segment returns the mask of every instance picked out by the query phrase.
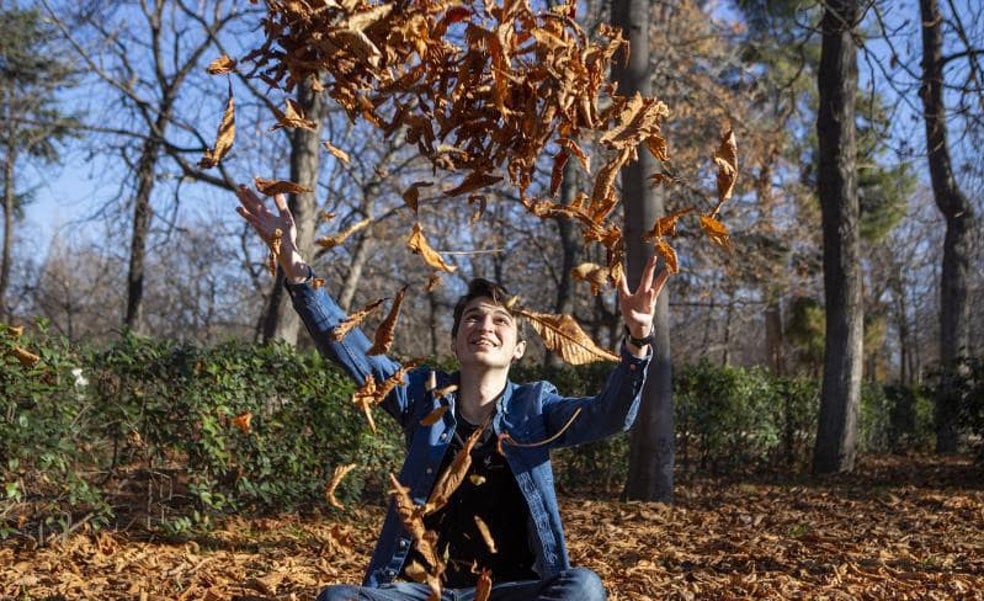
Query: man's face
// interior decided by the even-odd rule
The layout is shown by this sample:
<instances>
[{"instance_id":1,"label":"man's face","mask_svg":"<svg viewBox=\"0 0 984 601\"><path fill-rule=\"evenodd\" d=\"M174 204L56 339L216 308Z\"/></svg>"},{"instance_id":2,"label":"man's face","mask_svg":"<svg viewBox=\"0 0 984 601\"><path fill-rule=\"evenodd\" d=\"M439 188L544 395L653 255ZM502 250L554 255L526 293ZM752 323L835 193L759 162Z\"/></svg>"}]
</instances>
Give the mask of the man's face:
<instances>
[{"instance_id":1,"label":"man's face","mask_svg":"<svg viewBox=\"0 0 984 601\"><path fill-rule=\"evenodd\" d=\"M508 367L512 361L521 358L525 351L526 342L518 340L518 330L516 320L505 308L486 297L479 297L468 302L463 311L454 342L454 351L462 365L478 365L488 367Z\"/></svg>"}]
</instances>

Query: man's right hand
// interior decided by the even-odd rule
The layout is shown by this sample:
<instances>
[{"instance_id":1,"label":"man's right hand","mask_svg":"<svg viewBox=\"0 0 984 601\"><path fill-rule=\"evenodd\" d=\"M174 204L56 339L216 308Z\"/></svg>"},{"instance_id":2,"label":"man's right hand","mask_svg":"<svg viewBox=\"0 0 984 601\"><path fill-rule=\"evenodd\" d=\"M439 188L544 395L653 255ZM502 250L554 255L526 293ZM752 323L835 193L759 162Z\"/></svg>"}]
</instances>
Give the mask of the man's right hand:
<instances>
[{"instance_id":1,"label":"man's right hand","mask_svg":"<svg viewBox=\"0 0 984 601\"><path fill-rule=\"evenodd\" d=\"M305 280L310 276L310 268L299 253L296 243L296 224L287 204L286 198L281 194L275 195L275 202L278 212L276 214L269 210L259 196L245 185L240 185L236 193L241 206L237 207L237 211L254 229L272 250L278 228L281 233L279 251L277 257L286 277L296 284Z\"/></svg>"}]
</instances>

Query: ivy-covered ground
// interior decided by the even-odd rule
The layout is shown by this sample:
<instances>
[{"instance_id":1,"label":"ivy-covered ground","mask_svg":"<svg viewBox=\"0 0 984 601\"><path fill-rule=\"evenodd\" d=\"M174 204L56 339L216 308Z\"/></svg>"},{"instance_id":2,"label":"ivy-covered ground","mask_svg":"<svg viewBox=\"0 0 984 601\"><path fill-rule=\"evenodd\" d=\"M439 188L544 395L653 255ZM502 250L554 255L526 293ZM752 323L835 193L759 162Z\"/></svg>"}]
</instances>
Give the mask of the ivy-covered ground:
<instances>
[{"instance_id":1,"label":"ivy-covered ground","mask_svg":"<svg viewBox=\"0 0 984 601\"><path fill-rule=\"evenodd\" d=\"M601 573L613 601L650 599L984 599L984 474L966 458L883 457L863 459L854 475L778 482L768 479L733 481L702 479L679 483L676 504L626 503L605 499L565 498L562 505L573 561ZM304 517L286 515L275 518L231 519L205 537L179 543L149 540L137 530L92 533L80 528L68 537L36 549L29 538L11 538L0 544L0 599L205 600L310 600L327 583L359 581L382 517L382 507L369 506Z\"/></svg>"}]
</instances>

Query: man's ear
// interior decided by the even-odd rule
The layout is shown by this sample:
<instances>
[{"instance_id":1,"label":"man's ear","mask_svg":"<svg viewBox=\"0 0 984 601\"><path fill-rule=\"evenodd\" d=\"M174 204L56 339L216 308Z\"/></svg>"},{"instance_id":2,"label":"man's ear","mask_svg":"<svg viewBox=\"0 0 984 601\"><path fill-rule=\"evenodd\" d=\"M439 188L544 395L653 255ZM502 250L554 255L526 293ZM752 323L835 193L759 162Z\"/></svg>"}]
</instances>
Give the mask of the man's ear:
<instances>
[{"instance_id":1,"label":"man's ear","mask_svg":"<svg viewBox=\"0 0 984 601\"><path fill-rule=\"evenodd\" d=\"M513 361L519 360L524 356L527 344L526 340L518 341L514 349L513 357Z\"/></svg>"}]
</instances>

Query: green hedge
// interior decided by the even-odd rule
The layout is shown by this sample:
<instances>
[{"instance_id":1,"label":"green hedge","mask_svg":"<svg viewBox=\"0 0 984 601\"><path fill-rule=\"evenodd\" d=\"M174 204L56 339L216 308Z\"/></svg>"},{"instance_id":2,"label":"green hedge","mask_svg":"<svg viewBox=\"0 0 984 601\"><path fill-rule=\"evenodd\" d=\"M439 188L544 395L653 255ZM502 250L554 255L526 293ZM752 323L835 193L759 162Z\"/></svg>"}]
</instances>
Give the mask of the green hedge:
<instances>
[{"instance_id":1,"label":"green hedge","mask_svg":"<svg viewBox=\"0 0 984 601\"><path fill-rule=\"evenodd\" d=\"M341 371L312 352L300 353L287 346L234 343L202 348L127 335L107 349L73 348L63 338L49 334L43 323L26 336L0 324L0 535L43 537L73 529L83 522L98 526L121 520L141 519L150 527L176 536L207 526L212 515L233 512L276 512L326 506L323 490L335 467L353 462L361 466L345 479L336 494L346 504L384 495L387 472L398 470L404 444L391 419L377 419L381 432L370 433L363 415L348 402L354 387ZM802 379L776 378L763 370L722 367L705 362L674 369L677 469L682 473L732 473L763 468L806 469L812 453L819 403L818 383ZM868 384L864 389L860 419L862 453L926 449L933 441L932 391ZM560 490L618 492L627 474L628 436L622 435L598 443L555 453L555 469ZM513 373L515 381L550 380L566 395L585 395L598 391L611 368L610 364L550 369L520 364ZM984 438L984 396L981 392L981 360L974 360L960 370L961 418L971 444ZM237 427L237 416L251 415L248 429ZM17 348L36 353L38 361L32 364ZM79 367L87 383L77 380Z\"/></svg>"}]
</instances>

